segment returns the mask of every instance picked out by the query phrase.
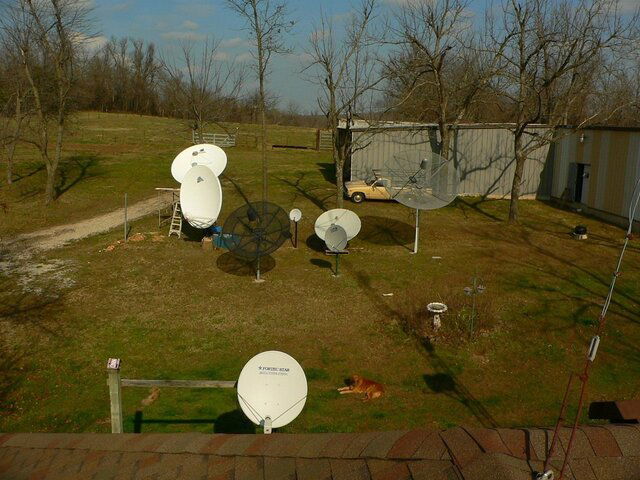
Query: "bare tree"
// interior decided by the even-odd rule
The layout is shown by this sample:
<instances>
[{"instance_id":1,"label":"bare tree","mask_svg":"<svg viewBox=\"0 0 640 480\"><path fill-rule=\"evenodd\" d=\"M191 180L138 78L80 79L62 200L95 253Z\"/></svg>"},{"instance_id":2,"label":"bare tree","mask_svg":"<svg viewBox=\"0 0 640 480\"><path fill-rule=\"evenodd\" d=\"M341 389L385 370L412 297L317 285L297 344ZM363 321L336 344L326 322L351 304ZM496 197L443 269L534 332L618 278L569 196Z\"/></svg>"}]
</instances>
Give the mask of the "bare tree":
<instances>
[{"instance_id":1,"label":"bare tree","mask_svg":"<svg viewBox=\"0 0 640 480\"><path fill-rule=\"evenodd\" d=\"M310 36L307 52L312 60L305 70L310 73L312 80L322 88L322 94L318 99L319 108L326 115L328 126L332 133L333 159L336 170L336 204L339 208L343 206L344 192L343 180L345 160L351 155L353 148L350 132L355 114L365 109L365 105L372 97L365 98L383 81L375 53L372 47L379 43L371 33L372 23L375 17L376 0L363 0L349 20L343 38L335 32L332 18L321 11L320 22ZM340 134L338 129L341 117L345 117L344 133Z\"/></svg>"},{"instance_id":2,"label":"bare tree","mask_svg":"<svg viewBox=\"0 0 640 480\"><path fill-rule=\"evenodd\" d=\"M589 72L594 70L596 60L611 55L613 51L627 45L631 38L636 17L624 17L619 14L618 0L581 0L574 2L563 0L505 0L502 10L501 24L494 30L494 39L507 32L508 45L499 52L502 66L498 80L500 92L512 104L515 125L513 131L515 166L509 214L509 222L518 222L518 201L523 181L524 166L529 155L535 150L552 141L556 132L556 127L566 120L569 112L581 97L585 96L584 87L589 84ZM591 112L589 116L580 119L576 128L581 128L599 117L598 112ZM550 128L544 133L529 131L528 126L536 123L546 123Z\"/></svg>"},{"instance_id":3,"label":"bare tree","mask_svg":"<svg viewBox=\"0 0 640 480\"><path fill-rule=\"evenodd\" d=\"M19 60L11 48L10 35L2 35L2 60L0 60L0 91L4 94L1 99L2 103L2 109L0 122L0 145L4 149L6 157L6 184L13 184L13 162L17 144L20 139L28 114L28 110L25 105L28 95L28 90L25 84L25 80Z\"/></svg>"},{"instance_id":4,"label":"bare tree","mask_svg":"<svg viewBox=\"0 0 640 480\"><path fill-rule=\"evenodd\" d=\"M180 55L176 64L163 59L162 64L174 91L171 96L175 111L181 112L183 117L189 119L191 129L197 132L200 143L204 142L203 132L206 126L211 123L220 125L228 119L233 101L238 95L242 87L243 70L233 62L228 62L219 58L219 41L207 38L198 50L191 42L183 43L180 48Z\"/></svg>"},{"instance_id":5,"label":"bare tree","mask_svg":"<svg viewBox=\"0 0 640 480\"><path fill-rule=\"evenodd\" d=\"M283 36L294 25L293 21L289 20L285 2L278 0L274 1L268 0L226 0L227 7L241 16L246 23L247 29L251 33L255 50L252 54L255 62L254 67L259 83L259 112L261 131L261 152L263 171L263 200L268 201L268 165L266 155L266 79L268 75L269 62L274 54L289 53L290 49L286 46Z\"/></svg>"},{"instance_id":6,"label":"bare tree","mask_svg":"<svg viewBox=\"0 0 640 480\"><path fill-rule=\"evenodd\" d=\"M445 158L449 157L451 127L457 125L466 118L481 92L486 89L495 74L500 54L506 43L504 39L496 45L495 51L491 52L484 48L480 37L470 23L469 0L415 0L403 4L395 15L395 21L390 28L393 34L391 44L398 48L391 55L387 65L392 80L389 86L389 93L394 100L404 106L413 105L418 120L436 120L439 132L439 154Z\"/></svg>"},{"instance_id":7,"label":"bare tree","mask_svg":"<svg viewBox=\"0 0 640 480\"><path fill-rule=\"evenodd\" d=\"M71 97L76 78L76 56L79 46L89 38L89 11L84 0L52 0L46 3L35 0L19 0L6 8L3 24L9 27L5 31L10 32L12 46L19 55L23 72L33 100L35 116L38 121L36 138L31 141L38 149L47 171L45 190L45 201L48 205L55 197L55 184L60 160L67 116L72 107ZM55 139L53 154L49 152L50 123L53 123Z\"/></svg>"}]
</instances>

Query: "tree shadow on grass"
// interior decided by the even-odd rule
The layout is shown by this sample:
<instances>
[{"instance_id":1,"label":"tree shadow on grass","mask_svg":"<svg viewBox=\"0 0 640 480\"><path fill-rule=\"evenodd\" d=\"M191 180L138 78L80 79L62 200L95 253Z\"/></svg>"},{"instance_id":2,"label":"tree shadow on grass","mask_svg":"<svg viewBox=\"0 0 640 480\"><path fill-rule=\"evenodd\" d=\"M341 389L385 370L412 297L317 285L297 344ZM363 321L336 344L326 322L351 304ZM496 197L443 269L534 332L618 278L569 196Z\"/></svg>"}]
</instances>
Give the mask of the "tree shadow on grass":
<instances>
[{"instance_id":1,"label":"tree shadow on grass","mask_svg":"<svg viewBox=\"0 0 640 480\"><path fill-rule=\"evenodd\" d=\"M298 194L305 198L322 210L327 212L328 208L327 201L331 198L335 196L335 193L331 193L323 197L321 197L313 193L316 190L321 187L313 187L309 185L302 185L303 181L306 174L304 172L297 175L297 180L293 181L283 178L278 179L286 185L293 188L296 192Z\"/></svg>"},{"instance_id":2,"label":"tree shadow on grass","mask_svg":"<svg viewBox=\"0 0 640 480\"><path fill-rule=\"evenodd\" d=\"M37 293L25 291L8 277L0 275L0 327L4 333L0 337L0 412L11 413L15 407L11 400L12 395L20 386L29 373L27 367L31 358L31 352L38 347L40 336L36 332L47 337L57 337L61 335L61 327L58 321L58 316L63 307L63 298L61 294L53 289L40 289ZM19 330L26 331L31 333L28 345L10 343L11 334L13 330Z\"/></svg>"},{"instance_id":3,"label":"tree shadow on grass","mask_svg":"<svg viewBox=\"0 0 640 480\"><path fill-rule=\"evenodd\" d=\"M336 167L334 163L323 163L321 162L316 164L318 166L320 171L323 176L324 180L327 182L335 185L336 179Z\"/></svg>"},{"instance_id":4,"label":"tree shadow on grass","mask_svg":"<svg viewBox=\"0 0 640 480\"><path fill-rule=\"evenodd\" d=\"M58 198L82 181L102 175L100 171L94 171L97 166L101 158L95 155L77 155L68 158L67 160L60 164L55 190L55 196Z\"/></svg>"},{"instance_id":5,"label":"tree shadow on grass","mask_svg":"<svg viewBox=\"0 0 640 480\"><path fill-rule=\"evenodd\" d=\"M389 218L374 216L364 216L362 219L362 228L358 237L366 242L386 246L401 246L409 250L413 250L405 245L414 241L415 230L412 226L404 222Z\"/></svg>"},{"instance_id":6,"label":"tree shadow on grass","mask_svg":"<svg viewBox=\"0 0 640 480\"><path fill-rule=\"evenodd\" d=\"M29 170L24 173L19 173L13 172L12 181L15 184L22 180L30 177L44 170L45 170L45 165L41 163L37 164L29 164Z\"/></svg>"},{"instance_id":7,"label":"tree shadow on grass","mask_svg":"<svg viewBox=\"0 0 640 480\"><path fill-rule=\"evenodd\" d=\"M455 207L462 211L463 215L468 219L467 210L469 210L480 214L491 220L502 222L505 220L488 211L489 210L482 207L497 199L490 199L483 197L479 199L475 198L471 198L457 197L453 203L454 207Z\"/></svg>"},{"instance_id":8,"label":"tree shadow on grass","mask_svg":"<svg viewBox=\"0 0 640 480\"><path fill-rule=\"evenodd\" d=\"M247 277L256 276L256 262L244 260L234 256L231 252L226 252L218 257L216 263L217 267L225 273L237 276ZM275 268L276 263L274 258L269 255L260 258L260 270L261 274L267 273Z\"/></svg>"},{"instance_id":9,"label":"tree shadow on grass","mask_svg":"<svg viewBox=\"0 0 640 480\"><path fill-rule=\"evenodd\" d=\"M369 275L363 272L355 271L354 275L358 284L378 310L384 312L389 318L397 320L407 335L415 339L430 366L434 370L434 374L425 374L423 378L428 387L436 393L443 393L463 405L478 421L483 427L494 427L499 426L491 414L457 377L453 369L437 352L435 347L429 340L422 337L411 329L409 319L382 300L378 292L372 287Z\"/></svg>"}]
</instances>

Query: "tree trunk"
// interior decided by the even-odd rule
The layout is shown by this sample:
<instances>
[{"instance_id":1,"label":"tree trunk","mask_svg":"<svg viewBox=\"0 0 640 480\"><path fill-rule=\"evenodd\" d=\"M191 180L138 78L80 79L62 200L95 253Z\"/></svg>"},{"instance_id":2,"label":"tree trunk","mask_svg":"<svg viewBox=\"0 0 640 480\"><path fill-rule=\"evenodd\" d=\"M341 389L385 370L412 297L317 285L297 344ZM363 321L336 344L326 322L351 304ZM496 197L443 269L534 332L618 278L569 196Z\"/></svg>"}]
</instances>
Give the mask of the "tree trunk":
<instances>
[{"instance_id":1,"label":"tree trunk","mask_svg":"<svg viewBox=\"0 0 640 480\"><path fill-rule=\"evenodd\" d=\"M439 129L441 138L440 145L440 152L438 152L442 157L448 160L449 156L450 136L450 132L447 123L439 123Z\"/></svg>"},{"instance_id":2,"label":"tree trunk","mask_svg":"<svg viewBox=\"0 0 640 480\"><path fill-rule=\"evenodd\" d=\"M252 1L256 42L258 57L259 94L259 108L261 139L261 154L263 182L263 201L268 202L268 167L266 153L266 123L265 112L266 108L265 91L265 66L263 38L263 33L260 27L260 22L258 16L257 4Z\"/></svg>"},{"instance_id":3,"label":"tree trunk","mask_svg":"<svg viewBox=\"0 0 640 480\"><path fill-rule=\"evenodd\" d=\"M57 123L56 140L54 159L50 162L50 166L47 170L47 179L45 193L45 201L48 206L55 198L55 184L58 167L60 162L63 139L64 125L64 117L59 114Z\"/></svg>"},{"instance_id":4,"label":"tree trunk","mask_svg":"<svg viewBox=\"0 0 640 480\"><path fill-rule=\"evenodd\" d=\"M343 208L344 200L343 168L345 155L344 146L340 144L340 139L337 124L333 130L333 150L336 180L336 208ZM345 135L349 134L348 127Z\"/></svg>"},{"instance_id":5,"label":"tree trunk","mask_svg":"<svg viewBox=\"0 0 640 480\"><path fill-rule=\"evenodd\" d=\"M16 97L16 102L15 119L16 125L10 142L7 149L7 184L12 184L13 170L13 161L15 152L15 148L19 137L20 136L21 126L23 119L21 108L21 98L19 94Z\"/></svg>"},{"instance_id":6,"label":"tree trunk","mask_svg":"<svg viewBox=\"0 0 640 480\"><path fill-rule=\"evenodd\" d=\"M263 201L268 201L268 166L266 154L266 129L265 106L263 85L263 81L261 78L260 87L261 96L260 107L260 114L261 136L261 154L262 164L263 186Z\"/></svg>"},{"instance_id":7,"label":"tree trunk","mask_svg":"<svg viewBox=\"0 0 640 480\"><path fill-rule=\"evenodd\" d=\"M522 149L522 134L519 130L515 133L514 140L515 159L516 163L511 192L509 214L509 223L517 223L519 219L518 203L521 189L524 167L526 159L526 156Z\"/></svg>"}]
</instances>

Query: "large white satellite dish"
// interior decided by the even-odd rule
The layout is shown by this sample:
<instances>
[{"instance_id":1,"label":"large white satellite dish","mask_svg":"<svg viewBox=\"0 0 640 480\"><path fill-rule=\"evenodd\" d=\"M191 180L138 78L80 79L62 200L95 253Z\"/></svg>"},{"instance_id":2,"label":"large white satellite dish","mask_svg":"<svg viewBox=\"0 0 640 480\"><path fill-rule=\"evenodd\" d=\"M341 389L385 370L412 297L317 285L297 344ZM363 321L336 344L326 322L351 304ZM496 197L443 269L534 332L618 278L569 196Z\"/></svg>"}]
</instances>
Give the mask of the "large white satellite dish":
<instances>
[{"instance_id":1,"label":"large white satellite dish","mask_svg":"<svg viewBox=\"0 0 640 480\"><path fill-rule=\"evenodd\" d=\"M197 165L202 165L208 167L216 176L220 176L226 167L227 163L227 157L225 152L218 146L211 144L199 144L187 148L178 154L175 158L171 166L171 173L175 180L182 184L185 175L191 168Z\"/></svg>"},{"instance_id":2,"label":"large white satellite dish","mask_svg":"<svg viewBox=\"0 0 640 480\"><path fill-rule=\"evenodd\" d=\"M298 362L288 354L278 351L266 351L255 356L246 363L241 372L237 382L237 390L238 400L243 412L253 423L265 427L265 433L270 433L270 428L278 428L286 425L295 419L301 412L305 404L308 390L306 377L302 368Z\"/></svg>"},{"instance_id":3,"label":"large white satellite dish","mask_svg":"<svg viewBox=\"0 0 640 480\"><path fill-rule=\"evenodd\" d=\"M193 227L201 229L207 228L214 224L217 219L221 209L222 203L222 189L218 178L207 166L199 165L190 169L184 176L180 191L180 202L183 216Z\"/></svg>"},{"instance_id":4,"label":"large white satellite dish","mask_svg":"<svg viewBox=\"0 0 640 480\"><path fill-rule=\"evenodd\" d=\"M355 237L359 232L361 228L361 222L359 217L352 211L345 209L332 209L321 214L317 219L314 226L316 235L324 241L327 229L333 225L338 225L342 227L346 233L348 241Z\"/></svg>"},{"instance_id":5,"label":"large white satellite dish","mask_svg":"<svg viewBox=\"0 0 640 480\"><path fill-rule=\"evenodd\" d=\"M416 211L415 237L413 254L417 253L418 249L419 229L419 210L433 210L444 207L450 203L457 197L460 180L460 171L453 160L449 160L425 148L417 147L415 149L395 154L386 164L383 174L392 184L392 198L404 205Z\"/></svg>"}]
</instances>

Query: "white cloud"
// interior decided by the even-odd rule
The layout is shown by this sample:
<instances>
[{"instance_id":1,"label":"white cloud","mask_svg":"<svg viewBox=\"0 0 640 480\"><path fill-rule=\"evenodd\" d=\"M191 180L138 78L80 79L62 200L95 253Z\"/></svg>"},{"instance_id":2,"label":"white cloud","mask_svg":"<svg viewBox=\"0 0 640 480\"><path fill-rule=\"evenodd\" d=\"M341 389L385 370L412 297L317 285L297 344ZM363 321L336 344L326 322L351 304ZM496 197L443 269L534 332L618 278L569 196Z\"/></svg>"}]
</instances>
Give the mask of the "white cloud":
<instances>
[{"instance_id":1,"label":"white cloud","mask_svg":"<svg viewBox=\"0 0 640 480\"><path fill-rule=\"evenodd\" d=\"M224 40L219 44L223 48L232 48L246 45L248 43L243 38L239 37L235 37L230 39Z\"/></svg>"},{"instance_id":2,"label":"white cloud","mask_svg":"<svg viewBox=\"0 0 640 480\"><path fill-rule=\"evenodd\" d=\"M179 40L196 41L200 41L206 39L206 35L194 32L175 31L172 31L161 34L163 38L169 40Z\"/></svg>"},{"instance_id":3,"label":"white cloud","mask_svg":"<svg viewBox=\"0 0 640 480\"><path fill-rule=\"evenodd\" d=\"M106 36L100 35L88 36L82 33L76 33L74 36L74 40L78 42L81 46L90 52L94 52L106 44L108 40Z\"/></svg>"},{"instance_id":4,"label":"white cloud","mask_svg":"<svg viewBox=\"0 0 640 480\"><path fill-rule=\"evenodd\" d=\"M214 54L213 59L216 60L221 61L225 61L229 59L229 57L228 53L220 51Z\"/></svg>"},{"instance_id":5,"label":"white cloud","mask_svg":"<svg viewBox=\"0 0 640 480\"><path fill-rule=\"evenodd\" d=\"M303 53L295 54L289 56L287 56L292 58L292 59L306 64L314 61L314 57L310 53L304 52Z\"/></svg>"},{"instance_id":6,"label":"white cloud","mask_svg":"<svg viewBox=\"0 0 640 480\"><path fill-rule=\"evenodd\" d=\"M109 8L111 11L118 12L129 10L131 6L131 2L121 2L111 5Z\"/></svg>"},{"instance_id":7,"label":"white cloud","mask_svg":"<svg viewBox=\"0 0 640 480\"><path fill-rule=\"evenodd\" d=\"M93 51L97 50L103 46L108 42L108 38L105 36L101 35L99 36L95 36L85 39L85 43L89 49Z\"/></svg>"},{"instance_id":8,"label":"white cloud","mask_svg":"<svg viewBox=\"0 0 640 480\"><path fill-rule=\"evenodd\" d=\"M199 27L199 25L195 22L189 20L185 20L182 24L182 28L189 30L197 30Z\"/></svg>"},{"instance_id":9,"label":"white cloud","mask_svg":"<svg viewBox=\"0 0 640 480\"><path fill-rule=\"evenodd\" d=\"M177 10L183 13L187 13L190 17L197 18L209 17L213 14L215 10L213 6L209 3L187 2L177 6Z\"/></svg>"},{"instance_id":10,"label":"white cloud","mask_svg":"<svg viewBox=\"0 0 640 480\"><path fill-rule=\"evenodd\" d=\"M252 61L253 59L252 55L249 53L244 53L240 55L239 54L236 58L236 61L241 62L245 62Z\"/></svg>"}]
</instances>

